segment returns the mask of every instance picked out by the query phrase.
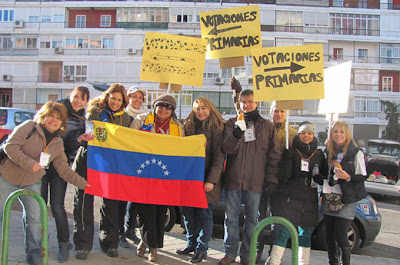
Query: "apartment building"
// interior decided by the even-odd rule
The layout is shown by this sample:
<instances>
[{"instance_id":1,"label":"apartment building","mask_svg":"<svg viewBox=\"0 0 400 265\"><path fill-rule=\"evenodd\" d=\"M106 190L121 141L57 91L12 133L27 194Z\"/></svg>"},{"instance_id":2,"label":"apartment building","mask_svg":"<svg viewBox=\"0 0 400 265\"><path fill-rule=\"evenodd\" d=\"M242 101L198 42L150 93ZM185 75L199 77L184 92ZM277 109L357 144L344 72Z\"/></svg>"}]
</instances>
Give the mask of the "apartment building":
<instances>
[{"instance_id":1,"label":"apartment building","mask_svg":"<svg viewBox=\"0 0 400 265\"><path fill-rule=\"evenodd\" d=\"M262 46L267 47L315 44L323 44L325 68L351 60L353 64L348 113L338 115L350 124L356 139L367 139L381 137L387 123L380 100L388 100L400 104L399 84L400 54L400 0L275 0L253 1L248 0L222 1L33 1L26 0L14 1L0 0L0 106L8 106L37 109L48 100L65 98L75 86L86 85L92 88L103 88L118 81L126 86L139 85L148 91L148 105L156 96L166 91L158 89L159 83L140 81L140 70L144 37L147 31L201 37L199 13L205 11L259 3L261 18ZM244 88L253 88L251 57L245 57L245 66L225 69L220 69L218 60L206 60L203 87L183 86L181 93L173 92L178 102L177 115L181 118L186 118L191 109L192 100L200 96L205 96L213 100L218 109L228 117L234 115L229 80L233 74L239 80ZM324 131L328 124L324 116L317 114L319 100L306 100L303 110L290 110L290 120L293 125L305 120L315 122L318 131ZM269 118L269 102L261 102L259 107L263 116Z\"/></svg>"}]
</instances>

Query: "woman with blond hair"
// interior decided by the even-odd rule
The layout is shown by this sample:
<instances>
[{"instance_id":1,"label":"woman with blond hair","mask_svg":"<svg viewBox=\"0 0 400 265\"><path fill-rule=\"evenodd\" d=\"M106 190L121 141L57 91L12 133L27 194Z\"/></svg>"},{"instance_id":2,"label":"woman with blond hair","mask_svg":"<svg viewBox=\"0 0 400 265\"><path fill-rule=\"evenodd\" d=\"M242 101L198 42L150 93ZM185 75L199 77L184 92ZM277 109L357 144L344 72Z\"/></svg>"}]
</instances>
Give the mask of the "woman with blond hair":
<instances>
[{"instance_id":1,"label":"woman with blond hair","mask_svg":"<svg viewBox=\"0 0 400 265\"><path fill-rule=\"evenodd\" d=\"M52 102L47 102L39 111L35 116L34 121L29 120L17 126L10 135L7 140L4 149L7 156L0 162L0 205L3 206L8 196L13 192L19 189L30 189L40 194L42 177L46 172L45 170L51 162L57 173L62 179L75 185L82 190L86 187L87 181L71 169L68 164L61 135L66 131L67 111L63 104ZM23 206L24 231L27 260L28 264L41 264L41 213L39 205L33 197L27 196L21 196L19 199ZM3 207L0 207L0 216L3 216ZM85 140L89 140L86 136Z\"/></svg>"},{"instance_id":2,"label":"woman with blond hair","mask_svg":"<svg viewBox=\"0 0 400 265\"><path fill-rule=\"evenodd\" d=\"M321 208L327 233L328 256L330 265L339 265L337 264L349 265L351 251L347 235L351 223L354 218L356 209L357 202L367 196L364 184L364 181L367 175L365 163L365 159L363 151L357 147L353 140L349 126L343 121L338 120L334 123L329 135L329 140L326 151L328 155L328 163L329 167L328 178L323 181L323 199ZM339 254L340 249L341 255Z\"/></svg>"},{"instance_id":3,"label":"woman with blond hair","mask_svg":"<svg viewBox=\"0 0 400 265\"><path fill-rule=\"evenodd\" d=\"M120 84L112 84L108 90L104 91L101 96L93 99L89 102L88 111L88 120L96 120L111 123L122 126L128 127L130 123L130 117L124 110L128 103L128 100L124 86ZM75 196L74 219L75 223L74 234L74 241L77 259L86 259L93 246L94 223L93 210L93 195L83 194L85 192L77 191ZM118 257L119 225L119 201L103 198L100 214L100 245L103 252L110 257ZM87 179L87 145L81 147L75 159L73 168L79 173Z\"/></svg>"},{"instance_id":4,"label":"woman with blond hair","mask_svg":"<svg viewBox=\"0 0 400 265\"><path fill-rule=\"evenodd\" d=\"M212 205L221 199L221 176L224 160L224 154L222 150L224 123L221 116L211 101L208 98L200 97L194 101L192 111L189 115L184 124L185 132L187 136L192 135L204 134L207 138L205 164L204 186L209 208L183 207L183 212L184 222L186 229L187 242L186 247L177 251L178 254L188 254L193 251L196 254L189 260L193 263L197 263L207 258L208 243L211 239L213 228L213 222Z\"/></svg>"}]
</instances>

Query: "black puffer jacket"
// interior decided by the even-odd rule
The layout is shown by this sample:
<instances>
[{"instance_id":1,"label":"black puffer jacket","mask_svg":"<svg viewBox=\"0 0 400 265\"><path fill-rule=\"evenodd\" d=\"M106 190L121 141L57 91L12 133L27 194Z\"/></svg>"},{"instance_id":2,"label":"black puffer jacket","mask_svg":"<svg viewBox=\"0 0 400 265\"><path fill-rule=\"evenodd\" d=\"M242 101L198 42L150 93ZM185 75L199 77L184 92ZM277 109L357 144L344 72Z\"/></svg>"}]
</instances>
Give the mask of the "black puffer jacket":
<instances>
[{"instance_id":1,"label":"black puffer jacket","mask_svg":"<svg viewBox=\"0 0 400 265\"><path fill-rule=\"evenodd\" d=\"M353 203L351 202L356 202L364 198L368 195L365 189L364 183L366 176L360 175L355 175L355 158L358 152L363 151L352 143L351 142L346 154L343 158L340 164L345 171L351 176L351 180L349 181L341 179L338 180L343 196L342 200L344 204Z\"/></svg>"},{"instance_id":2,"label":"black puffer jacket","mask_svg":"<svg viewBox=\"0 0 400 265\"><path fill-rule=\"evenodd\" d=\"M319 218L318 215L318 198L317 189L311 187L312 171L316 163L319 166L320 174L324 175L327 171L327 164L323 152L317 148L317 139L315 138L310 144L306 144L300 141L299 137L295 135L290 153L292 159L288 161L289 163L284 167L290 167L291 175L286 176L286 180L281 174L280 187L278 195L280 207L274 212L274 216L281 216L286 218L296 226L301 225L311 227L318 225ZM301 170L301 161L302 157L309 160L309 172L305 172ZM318 182L322 182L322 176L320 175L315 178Z\"/></svg>"},{"instance_id":3,"label":"black puffer jacket","mask_svg":"<svg viewBox=\"0 0 400 265\"><path fill-rule=\"evenodd\" d=\"M67 127L66 132L62 136L64 143L64 147L68 160L71 165L81 144L77 140L79 136L85 132L85 110L83 109L79 110L78 112L74 111L72 107L69 98L57 101L62 104L66 107L68 112Z\"/></svg>"}]
</instances>

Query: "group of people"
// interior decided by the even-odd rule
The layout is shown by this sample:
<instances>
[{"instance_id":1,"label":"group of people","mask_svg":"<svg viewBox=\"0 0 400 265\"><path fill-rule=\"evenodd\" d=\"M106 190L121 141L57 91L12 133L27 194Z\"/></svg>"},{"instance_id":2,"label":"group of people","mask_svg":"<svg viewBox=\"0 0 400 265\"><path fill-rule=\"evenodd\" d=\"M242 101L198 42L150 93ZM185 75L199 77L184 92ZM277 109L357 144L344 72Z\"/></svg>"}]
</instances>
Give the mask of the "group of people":
<instances>
[{"instance_id":1,"label":"group of people","mask_svg":"<svg viewBox=\"0 0 400 265\"><path fill-rule=\"evenodd\" d=\"M347 231L355 214L356 202L366 196L364 185L366 173L363 151L355 146L348 125L342 121L336 121L330 131L325 154L317 148L316 130L313 124L307 121L300 124L297 130L293 127L285 128L286 112L271 107L272 123L260 115L252 90L243 90L239 96L240 110L244 115L224 121L210 99L202 97L195 100L189 116L181 123L175 115L176 102L173 96L165 94L153 99L151 111L142 107L147 92L135 86L127 91L121 84L114 84L99 97L91 99L87 87L76 87L72 92L69 99L46 103L36 115L33 121L27 121L16 127L8 139L4 149L7 156L0 163L0 205L3 205L8 195L19 188L28 188L42 194L46 201L50 190L50 206L56 222L59 247L58 262L66 262L69 258L69 252L72 247L64 205L67 181L77 186L74 202L74 225L73 240L77 259L85 260L93 247L94 229L93 196L84 192L87 182L87 142L94 139L94 135L85 133L85 120L97 120L152 133L181 136L204 134L207 140L205 156L204 186L209 208L183 207L183 215L188 244L182 249L177 250L177 254L186 255L195 252L189 261L196 263L205 260L213 229L213 204L221 200L222 185L225 189L225 233L224 238L225 256L219 261L219 265L230 265L239 254L241 264L249 264L250 242L253 230L260 218L264 218L269 203L273 215L285 217L295 225L299 234L299 264L309 264L312 228L318 224L318 196L315 182L323 186L323 200L322 207L327 233L329 264L350 264L350 247L347 238ZM144 257L148 248L147 260L154 262L158 260L157 250L163 246L167 205L152 205L121 201L103 198L100 213L99 241L102 251L110 257L118 257L118 246L129 247L128 239L137 244L137 256ZM35 200L28 196L22 196L18 199L23 203L27 262L31 264L40 264L40 210ZM273 233L273 246L266 264L279 264L290 235L286 227L276 224ZM242 202L244 206L245 220L240 248L239 218ZM136 235L136 214L141 218L141 240ZM263 237L260 235L257 256L259 262L264 246ZM286 144L286 129L290 137Z\"/></svg>"}]
</instances>

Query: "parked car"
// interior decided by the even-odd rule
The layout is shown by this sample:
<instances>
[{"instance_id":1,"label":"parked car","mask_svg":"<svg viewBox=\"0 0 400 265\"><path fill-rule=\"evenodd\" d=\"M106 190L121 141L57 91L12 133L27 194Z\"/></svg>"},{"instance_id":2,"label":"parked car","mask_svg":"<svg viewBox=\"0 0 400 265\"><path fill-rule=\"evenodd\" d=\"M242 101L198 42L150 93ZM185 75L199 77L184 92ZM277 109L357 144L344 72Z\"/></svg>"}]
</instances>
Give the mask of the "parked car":
<instances>
[{"instance_id":1,"label":"parked car","mask_svg":"<svg viewBox=\"0 0 400 265\"><path fill-rule=\"evenodd\" d=\"M15 108L1 107L0 108L0 144L6 140L8 136L16 126L27 120L33 119L34 115L35 115L35 111L28 110Z\"/></svg>"},{"instance_id":2,"label":"parked car","mask_svg":"<svg viewBox=\"0 0 400 265\"><path fill-rule=\"evenodd\" d=\"M400 197L399 165L400 147L400 143L396 141L377 139L367 141L367 164L366 162L368 178L365 182L367 193Z\"/></svg>"},{"instance_id":3,"label":"parked car","mask_svg":"<svg viewBox=\"0 0 400 265\"><path fill-rule=\"evenodd\" d=\"M352 250L351 251L371 245L379 233L381 226L381 216L375 201L370 195L368 197L358 202L355 218L352 222L348 233L348 237ZM327 248L325 224L322 215L320 215L320 221L318 226L314 228L312 236L312 248L319 250L326 250ZM175 223L181 223L181 207L169 206L167 214L166 231L169 231ZM214 205L213 211L214 217L214 225L223 225L225 214L224 195L222 200ZM240 227L242 227L244 222L244 207L242 207L239 223ZM264 235L267 236L271 234L271 226L267 226Z\"/></svg>"}]
</instances>

